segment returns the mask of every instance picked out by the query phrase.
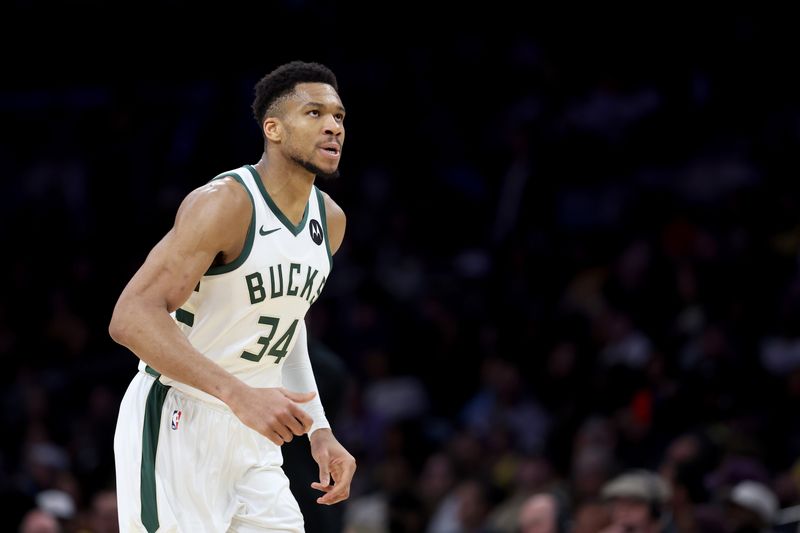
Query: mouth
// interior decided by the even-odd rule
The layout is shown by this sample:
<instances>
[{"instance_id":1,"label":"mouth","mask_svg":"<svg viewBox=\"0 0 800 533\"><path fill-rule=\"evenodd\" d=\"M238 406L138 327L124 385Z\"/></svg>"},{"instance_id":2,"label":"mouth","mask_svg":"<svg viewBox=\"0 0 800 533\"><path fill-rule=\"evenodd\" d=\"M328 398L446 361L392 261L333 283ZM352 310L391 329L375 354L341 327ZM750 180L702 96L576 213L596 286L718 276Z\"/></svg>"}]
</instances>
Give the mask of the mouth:
<instances>
[{"instance_id":1,"label":"mouth","mask_svg":"<svg viewBox=\"0 0 800 533\"><path fill-rule=\"evenodd\" d=\"M323 144L319 146L320 150L328 156L331 157L338 158L341 153L341 146L337 143L333 142L329 142Z\"/></svg>"}]
</instances>

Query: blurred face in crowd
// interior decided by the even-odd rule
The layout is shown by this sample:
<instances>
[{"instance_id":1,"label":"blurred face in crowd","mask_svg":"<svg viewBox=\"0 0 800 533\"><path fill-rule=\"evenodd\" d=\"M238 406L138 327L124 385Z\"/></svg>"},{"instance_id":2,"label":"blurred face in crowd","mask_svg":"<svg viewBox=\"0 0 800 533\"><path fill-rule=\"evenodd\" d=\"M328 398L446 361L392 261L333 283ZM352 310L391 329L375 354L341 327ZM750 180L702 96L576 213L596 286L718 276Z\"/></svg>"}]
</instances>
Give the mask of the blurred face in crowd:
<instances>
[{"instance_id":1,"label":"blurred face in crowd","mask_svg":"<svg viewBox=\"0 0 800 533\"><path fill-rule=\"evenodd\" d=\"M61 531L60 526L55 517L41 510L35 509L28 512L21 523L19 531L22 533L58 533Z\"/></svg>"},{"instance_id":2,"label":"blurred face in crowd","mask_svg":"<svg viewBox=\"0 0 800 533\"><path fill-rule=\"evenodd\" d=\"M556 533L557 529L557 515L558 511L555 499L552 495L544 494L538 494L529 498L523 505L520 511L519 520L520 533Z\"/></svg>"},{"instance_id":3,"label":"blurred face in crowd","mask_svg":"<svg viewBox=\"0 0 800 533\"><path fill-rule=\"evenodd\" d=\"M621 533L654 533L658 532L658 523L651 515L650 504L643 500L632 498L617 498L611 501L611 514L612 526L608 530Z\"/></svg>"},{"instance_id":4,"label":"blurred face in crowd","mask_svg":"<svg viewBox=\"0 0 800 533\"><path fill-rule=\"evenodd\" d=\"M488 505L483 488L477 481L469 480L462 483L457 489L459 503L458 512L458 516L459 522L464 529L476 529L481 526L486 517L488 510Z\"/></svg>"},{"instance_id":5,"label":"blurred face in crowd","mask_svg":"<svg viewBox=\"0 0 800 533\"><path fill-rule=\"evenodd\" d=\"M766 526L756 513L737 504L730 502L725 506L725 519L727 523L728 529L731 533L757 533L764 530Z\"/></svg>"},{"instance_id":6,"label":"blurred face in crowd","mask_svg":"<svg viewBox=\"0 0 800 533\"><path fill-rule=\"evenodd\" d=\"M597 533L601 531L610 524L609 510L603 502L590 501L582 504L577 508L572 519L572 526L571 533Z\"/></svg>"},{"instance_id":7,"label":"blurred face in crowd","mask_svg":"<svg viewBox=\"0 0 800 533\"><path fill-rule=\"evenodd\" d=\"M93 501L91 518L94 529L94 533L119 533L118 522L118 513L116 495L115 491L104 491L97 494Z\"/></svg>"}]
</instances>

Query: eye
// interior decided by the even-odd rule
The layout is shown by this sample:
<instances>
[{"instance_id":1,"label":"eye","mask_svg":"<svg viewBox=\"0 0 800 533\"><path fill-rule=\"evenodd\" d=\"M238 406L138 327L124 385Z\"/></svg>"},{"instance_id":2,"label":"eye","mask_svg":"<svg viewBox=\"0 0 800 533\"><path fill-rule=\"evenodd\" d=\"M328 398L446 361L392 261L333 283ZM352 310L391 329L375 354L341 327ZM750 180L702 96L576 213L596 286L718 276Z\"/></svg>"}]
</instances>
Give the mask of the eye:
<instances>
[{"instance_id":1,"label":"eye","mask_svg":"<svg viewBox=\"0 0 800 533\"><path fill-rule=\"evenodd\" d=\"M344 119L344 114L342 113L338 113L334 115L335 120L338 122L342 122Z\"/></svg>"},{"instance_id":2,"label":"eye","mask_svg":"<svg viewBox=\"0 0 800 533\"><path fill-rule=\"evenodd\" d=\"M319 117L320 115L320 114L319 110L311 110L307 113L311 116L315 117Z\"/></svg>"}]
</instances>

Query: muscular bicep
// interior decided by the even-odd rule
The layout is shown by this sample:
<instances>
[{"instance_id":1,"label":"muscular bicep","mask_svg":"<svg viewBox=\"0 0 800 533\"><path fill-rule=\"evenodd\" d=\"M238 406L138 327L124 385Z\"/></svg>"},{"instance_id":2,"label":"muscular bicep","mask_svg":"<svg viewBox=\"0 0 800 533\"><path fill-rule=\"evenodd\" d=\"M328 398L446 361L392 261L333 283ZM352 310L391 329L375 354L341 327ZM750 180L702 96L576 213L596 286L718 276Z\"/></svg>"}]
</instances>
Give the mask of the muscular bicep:
<instances>
[{"instance_id":1,"label":"muscular bicep","mask_svg":"<svg viewBox=\"0 0 800 533\"><path fill-rule=\"evenodd\" d=\"M240 247L250 220L251 210L248 197L242 188L235 184L215 183L199 188L188 195L179 208L174 225L170 230L151 251L141 267L129 282L120 299L135 299L140 302L165 307L170 313L184 303L218 254Z\"/></svg>"},{"instance_id":2,"label":"muscular bicep","mask_svg":"<svg viewBox=\"0 0 800 533\"><path fill-rule=\"evenodd\" d=\"M130 296L156 303L163 303L170 313L186 301L202 276L211 264L218 252L211 247L211 242L197 242L198 235L187 235L173 227L152 250L138 272L134 275L125 291Z\"/></svg>"}]
</instances>

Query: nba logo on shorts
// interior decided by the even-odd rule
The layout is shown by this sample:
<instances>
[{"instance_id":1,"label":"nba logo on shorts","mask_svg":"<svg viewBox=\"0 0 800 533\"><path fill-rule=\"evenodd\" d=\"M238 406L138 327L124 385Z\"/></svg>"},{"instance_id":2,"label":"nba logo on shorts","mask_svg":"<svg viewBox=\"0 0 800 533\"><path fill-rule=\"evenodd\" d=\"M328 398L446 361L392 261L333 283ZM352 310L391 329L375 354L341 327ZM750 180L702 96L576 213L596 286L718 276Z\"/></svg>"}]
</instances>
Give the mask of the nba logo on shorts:
<instances>
[{"instance_id":1,"label":"nba logo on shorts","mask_svg":"<svg viewBox=\"0 0 800 533\"><path fill-rule=\"evenodd\" d=\"M172 415L171 422L171 429L176 430L178 429L178 427L182 412L179 410L175 410Z\"/></svg>"}]
</instances>

